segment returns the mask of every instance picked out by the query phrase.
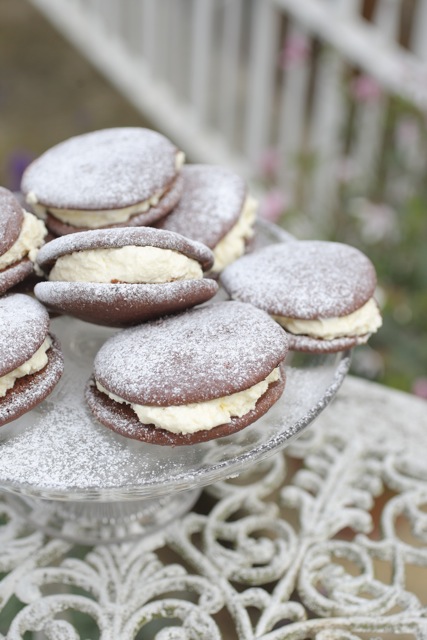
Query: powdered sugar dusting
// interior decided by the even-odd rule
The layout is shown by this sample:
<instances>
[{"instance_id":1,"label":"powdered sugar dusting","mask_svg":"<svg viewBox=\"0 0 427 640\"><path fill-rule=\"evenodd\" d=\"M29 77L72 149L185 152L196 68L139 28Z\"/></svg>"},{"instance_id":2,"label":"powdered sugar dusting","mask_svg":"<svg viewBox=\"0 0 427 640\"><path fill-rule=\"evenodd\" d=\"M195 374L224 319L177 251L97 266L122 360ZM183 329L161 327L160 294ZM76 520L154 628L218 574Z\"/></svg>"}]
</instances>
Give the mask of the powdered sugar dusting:
<instances>
[{"instance_id":1,"label":"powdered sugar dusting","mask_svg":"<svg viewBox=\"0 0 427 640\"><path fill-rule=\"evenodd\" d=\"M158 476L162 468L162 461L144 464L144 456L125 446L118 437L114 437L105 427L95 424L83 406L78 404L74 407L61 405L53 409L48 400L34 425L28 428L21 434L2 444L0 480L3 483L17 483L39 488L62 489L116 488L138 482L138 476L145 470L145 480Z\"/></svg>"},{"instance_id":2,"label":"powdered sugar dusting","mask_svg":"<svg viewBox=\"0 0 427 640\"><path fill-rule=\"evenodd\" d=\"M247 193L246 185L243 179L231 170L221 166L203 165L185 165L182 171L184 182L184 191L178 204L170 214L160 222L158 226L181 234L204 243L211 248L215 247L221 239L236 223L241 213Z\"/></svg>"},{"instance_id":3,"label":"powdered sugar dusting","mask_svg":"<svg viewBox=\"0 0 427 640\"><path fill-rule=\"evenodd\" d=\"M225 269L221 277L221 282L233 299L249 302L271 314L304 319L339 317L347 315L359 308L373 296L376 284L375 270L371 262L363 253L352 247L339 243L316 241L298 241L273 245L240 259Z\"/></svg>"},{"instance_id":4,"label":"powdered sugar dusting","mask_svg":"<svg viewBox=\"0 0 427 640\"><path fill-rule=\"evenodd\" d=\"M34 193L41 204L58 208L92 210L125 207L146 200L159 191L165 189L176 176L177 172L175 167L177 148L166 138L157 132L142 128L124 127L96 131L71 138L49 149L30 165L24 173L21 187L24 194Z\"/></svg>"},{"instance_id":5,"label":"powdered sugar dusting","mask_svg":"<svg viewBox=\"0 0 427 640\"><path fill-rule=\"evenodd\" d=\"M0 376L10 372L28 360L42 344L48 332L49 318L47 311L39 302L23 294L11 294L0 299Z\"/></svg>"},{"instance_id":6,"label":"powdered sugar dusting","mask_svg":"<svg viewBox=\"0 0 427 640\"><path fill-rule=\"evenodd\" d=\"M23 212L22 208L17 200L11 192L3 187L0 187L0 256L7 252L16 241L20 233L23 222Z\"/></svg>"},{"instance_id":7,"label":"powdered sugar dusting","mask_svg":"<svg viewBox=\"0 0 427 640\"><path fill-rule=\"evenodd\" d=\"M37 262L43 268L51 266L59 257L79 251L100 248L112 249L127 246L150 246L162 249L169 249L185 255L200 262L205 270L209 269L212 265L214 260L212 252L204 245L199 242L192 241L176 233L145 227L133 227L131 228L121 228L83 231L58 238L44 245L38 253Z\"/></svg>"},{"instance_id":8,"label":"powdered sugar dusting","mask_svg":"<svg viewBox=\"0 0 427 640\"><path fill-rule=\"evenodd\" d=\"M287 350L287 340L285 332L266 314L249 305L235 302L222 302L195 309L181 315L164 319L126 330L109 340L98 353L94 365L95 378L108 390L130 402L163 406L203 401L228 395L248 388L265 378L285 357Z\"/></svg>"}]
</instances>

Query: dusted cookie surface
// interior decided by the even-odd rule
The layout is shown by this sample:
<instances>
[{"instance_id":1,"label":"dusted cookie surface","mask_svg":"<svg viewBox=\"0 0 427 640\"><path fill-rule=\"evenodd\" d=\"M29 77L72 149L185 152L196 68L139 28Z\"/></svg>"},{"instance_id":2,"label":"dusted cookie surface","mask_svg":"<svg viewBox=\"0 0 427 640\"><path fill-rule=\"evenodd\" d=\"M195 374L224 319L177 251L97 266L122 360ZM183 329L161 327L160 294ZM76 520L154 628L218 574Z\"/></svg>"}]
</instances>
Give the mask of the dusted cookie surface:
<instances>
[{"instance_id":1,"label":"dusted cookie surface","mask_svg":"<svg viewBox=\"0 0 427 640\"><path fill-rule=\"evenodd\" d=\"M380 326L379 312L373 299L376 283L376 272L371 262L363 253L352 247L339 243L316 241L299 241L273 245L245 257L228 267L221 276L221 282L232 298L248 302L266 311L276 319L291 333L290 344L292 349L319 352L339 351L366 341L371 333Z\"/></svg>"},{"instance_id":2,"label":"dusted cookie surface","mask_svg":"<svg viewBox=\"0 0 427 640\"><path fill-rule=\"evenodd\" d=\"M22 208L17 200L11 192L0 186L0 255L2 255L8 251L16 241L20 233L23 221L23 212Z\"/></svg>"},{"instance_id":3,"label":"dusted cookie surface","mask_svg":"<svg viewBox=\"0 0 427 640\"><path fill-rule=\"evenodd\" d=\"M246 183L238 174L225 167L199 164L199 165L185 165L182 170L184 185L181 199L172 212L158 223L158 227L179 233L194 240L200 241L219 254L216 261L218 268L213 268L218 271L225 266L223 254L229 262L243 254L246 242L253 234L253 224L255 220L255 201L248 196ZM229 238L227 237L239 222L239 226ZM224 244L217 249L218 245L228 241L228 245L224 249Z\"/></svg>"},{"instance_id":4,"label":"dusted cookie surface","mask_svg":"<svg viewBox=\"0 0 427 640\"><path fill-rule=\"evenodd\" d=\"M163 408L184 408L202 403L219 400L224 404L236 394L253 392L254 386L261 385L251 408L242 415L232 416L224 430L214 431L220 424L211 429L197 427L197 434L186 434L187 426L178 433L160 436L159 444L171 443L182 444L201 441L238 430L261 416L282 393L284 385L284 378L277 369L285 358L287 351L287 335L266 314L250 305L234 302L223 302L192 310L178 316L163 319L121 332L106 342L97 354L94 364L94 377L98 388L88 385L87 394L89 406L101 422L112 428L112 416L123 404ZM127 436L155 442L153 432L169 431L153 426L147 431L141 420L135 434L135 412L130 413L120 410L120 432ZM124 415L132 415L128 434L123 426ZM105 399L106 414L101 411ZM265 382L270 376L271 384Z\"/></svg>"},{"instance_id":5,"label":"dusted cookie surface","mask_svg":"<svg viewBox=\"0 0 427 640\"><path fill-rule=\"evenodd\" d=\"M203 272L212 266L213 256L210 250L205 246L174 233L145 227L86 231L58 238L45 245L38 255L38 264L48 275L51 281L37 284L35 288L36 296L52 310L69 314L84 320L111 326L126 326L180 311L210 299L216 293L218 286L215 282L203 278Z\"/></svg>"},{"instance_id":6,"label":"dusted cookie surface","mask_svg":"<svg viewBox=\"0 0 427 640\"><path fill-rule=\"evenodd\" d=\"M71 138L49 149L31 164L24 173L21 188L27 200L35 209L50 214L61 222L72 226L89 228L113 224L118 221L108 218L112 211L122 211L131 208L128 218L140 213L149 213L151 206L158 207L158 219L167 212L164 207L158 205L162 198L173 186L180 170L180 158L178 149L165 137L157 132L142 128L124 127L96 131ZM96 216L91 223L91 214ZM171 208L176 202L169 202ZM83 224L78 223L82 218Z\"/></svg>"},{"instance_id":7,"label":"dusted cookie surface","mask_svg":"<svg viewBox=\"0 0 427 640\"><path fill-rule=\"evenodd\" d=\"M6 296L0 300L0 425L5 424L25 413L41 402L52 390L58 381L63 371L63 361L60 348L54 337L49 334L49 317L45 308L35 300L20 293Z\"/></svg>"}]
</instances>

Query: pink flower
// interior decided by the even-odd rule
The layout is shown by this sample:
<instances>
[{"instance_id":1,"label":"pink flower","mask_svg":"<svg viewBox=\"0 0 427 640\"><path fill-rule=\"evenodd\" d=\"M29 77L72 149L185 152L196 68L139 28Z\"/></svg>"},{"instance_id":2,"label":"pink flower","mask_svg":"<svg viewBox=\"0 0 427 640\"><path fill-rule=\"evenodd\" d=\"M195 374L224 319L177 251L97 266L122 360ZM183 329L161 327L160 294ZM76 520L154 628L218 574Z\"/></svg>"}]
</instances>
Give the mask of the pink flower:
<instances>
[{"instance_id":1,"label":"pink flower","mask_svg":"<svg viewBox=\"0 0 427 640\"><path fill-rule=\"evenodd\" d=\"M261 176L265 178L274 178L277 174L280 167L280 155L278 150L274 148L266 148L261 154L259 161L259 167Z\"/></svg>"},{"instance_id":2,"label":"pink flower","mask_svg":"<svg viewBox=\"0 0 427 640\"><path fill-rule=\"evenodd\" d=\"M399 145L403 148L411 147L419 141L420 133L419 128L416 121L412 118L407 117L401 119L398 123L396 129L396 138Z\"/></svg>"},{"instance_id":3,"label":"pink flower","mask_svg":"<svg viewBox=\"0 0 427 640\"><path fill-rule=\"evenodd\" d=\"M374 350L369 345L365 345L354 351L353 368L358 375L372 379L378 378L382 373L384 369L384 362L381 354Z\"/></svg>"},{"instance_id":4,"label":"pink flower","mask_svg":"<svg viewBox=\"0 0 427 640\"><path fill-rule=\"evenodd\" d=\"M336 176L338 181L343 184L348 184L357 177L357 167L355 162L353 158L349 157L344 157L339 159L336 170Z\"/></svg>"},{"instance_id":5,"label":"pink flower","mask_svg":"<svg viewBox=\"0 0 427 640\"><path fill-rule=\"evenodd\" d=\"M306 36L294 34L288 37L285 42L279 55L279 65L284 69L291 68L304 61L308 58L310 51L309 41Z\"/></svg>"},{"instance_id":6,"label":"pink flower","mask_svg":"<svg viewBox=\"0 0 427 640\"><path fill-rule=\"evenodd\" d=\"M368 103L377 102L382 94L382 89L379 83L369 75L361 74L353 79L350 84L350 92L355 101L361 103Z\"/></svg>"},{"instance_id":7,"label":"pink flower","mask_svg":"<svg viewBox=\"0 0 427 640\"><path fill-rule=\"evenodd\" d=\"M285 213L289 205L288 200L283 192L278 189L273 189L266 193L260 204L260 216L266 220L273 222L277 222L280 217Z\"/></svg>"},{"instance_id":8,"label":"pink flower","mask_svg":"<svg viewBox=\"0 0 427 640\"><path fill-rule=\"evenodd\" d=\"M397 212L388 205L384 203L374 203L362 198L356 198L352 204L352 214L359 220L361 227L361 233L364 239L367 243L372 244L384 240L395 241L399 239L400 232L399 231L398 216Z\"/></svg>"},{"instance_id":9,"label":"pink flower","mask_svg":"<svg viewBox=\"0 0 427 640\"><path fill-rule=\"evenodd\" d=\"M412 387L412 391L415 395L427 400L427 379L426 377L422 377L415 380Z\"/></svg>"}]
</instances>

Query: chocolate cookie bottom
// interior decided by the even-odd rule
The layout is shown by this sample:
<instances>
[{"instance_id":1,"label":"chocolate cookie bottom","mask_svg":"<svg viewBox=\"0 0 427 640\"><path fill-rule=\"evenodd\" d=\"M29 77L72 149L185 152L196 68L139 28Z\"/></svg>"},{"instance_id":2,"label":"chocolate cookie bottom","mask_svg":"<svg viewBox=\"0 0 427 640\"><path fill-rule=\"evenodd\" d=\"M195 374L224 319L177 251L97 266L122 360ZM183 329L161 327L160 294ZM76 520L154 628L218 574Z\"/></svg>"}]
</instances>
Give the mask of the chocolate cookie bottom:
<instances>
[{"instance_id":1,"label":"chocolate cookie bottom","mask_svg":"<svg viewBox=\"0 0 427 640\"><path fill-rule=\"evenodd\" d=\"M33 263L27 258L24 259L8 267L0 272L0 294L2 294L18 283L22 281L28 276L33 273L34 268Z\"/></svg>"},{"instance_id":2,"label":"chocolate cookie bottom","mask_svg":"<svg viewBox=\"0 0 427 640\"><path fill-rule=\"evenodd\" d=\"M197 280L184 280L161 284L125 284L66 282L41 282L35 286L36 297L53 312L69 314L84 321L106 326L125 327L182 311L211 299L219 289L215 281L205 278Z\"/></svg>"},{"instance_id":3,"label":"chocolate cookie bottom","mask_svg":"<svg viewBox=\"0 0 427 640\"><path fill-rule=\"evenodd\" d=\"M281 396L284 390L286 378L283 364L280 365L281 379L269 385L268 389L257 402L255 408L240 418L236 417L226 424L220 425L209 430L203 430L190 434L175 434L163 429L141 423L130 405L117 403L111 399L105 394L98 390L92 376L86 387L85 396L90 409L99 422L123 436L152 444L167 446L179 446L195 444L230 435L239 431L254 422L267 412Z\"/></svg>"},{"instance_id":4,"label":"chocolate cookie bottom","mask_svg":"<svg viewBox=\"0 0 427 640\"><path fill-rule=\"evenodd\" d=\"M150 207L146 212L136 213L130 217L127 221L103 226L98 228L112 228L142 226L148 226L153 224L168 214L175 206L179 202L184 186L182 176L178 176L172 183L167 191L160 199L157 205ZM46 218L46 225L50 232L56 236L60 236L88 230L92 227L79 227L71 225L61 221L52 214L48 212ZM101 213L100 218L102 219Z\"/></svg>"},{"instance_id":5,"label":"chocolate cookie bottom","mask_svg":"<svg viewBox=\"0 0 427 640\"><path fill-rule=\"evenodd\" d=\"M36 373L19 378L15 382L14 387L7 391L6 395L0 399L0 427L16 419L30 410L42 402L51 392L61 377L63 370L63 356L58 342L55 337L49 334L52 339L52 344L47 352L48 358L48 362L44 368Z\"/></svg>"},{"instance_id":6,"label":"chocolate cookie bottom","mask_svg":"<svg viewBox=\"0 0 427 640\"><path fill-rule=\"evenodd\" d=\"M366 334L358 336L348 336L332 339L319 339L304 335L296 335L286 331L289 339L289 350L317 354L321 354L336 353L341 351L345 351L359 345L364 344L367 342L371 334Z\"/></svg>"}]
</instances>

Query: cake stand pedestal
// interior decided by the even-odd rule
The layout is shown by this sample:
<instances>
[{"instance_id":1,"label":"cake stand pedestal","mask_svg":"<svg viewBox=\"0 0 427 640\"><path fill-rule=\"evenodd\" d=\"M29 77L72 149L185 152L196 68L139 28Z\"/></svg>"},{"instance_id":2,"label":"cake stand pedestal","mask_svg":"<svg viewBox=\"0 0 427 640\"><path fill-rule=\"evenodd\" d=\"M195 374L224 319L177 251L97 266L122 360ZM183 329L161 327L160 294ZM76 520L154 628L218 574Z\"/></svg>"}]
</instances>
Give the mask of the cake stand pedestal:
<instances>
[{"instance_id":1,"label":"cake stand pedestal","mask_svg":"<svg viewBox=\"0 0 427 640\"><path fill-rule=\"evenodd\" d=\"M153 499L142 499L116 502L84 501L73 502L29 497L11 493L4 494L7 503L31 525L49 535L72 541L87 544L113 543L133 540L155 532L165 527L172 521L190 511L200 495L201 489L196 488L169 496L164 496Z\"/></svg>"}]
</instances>

